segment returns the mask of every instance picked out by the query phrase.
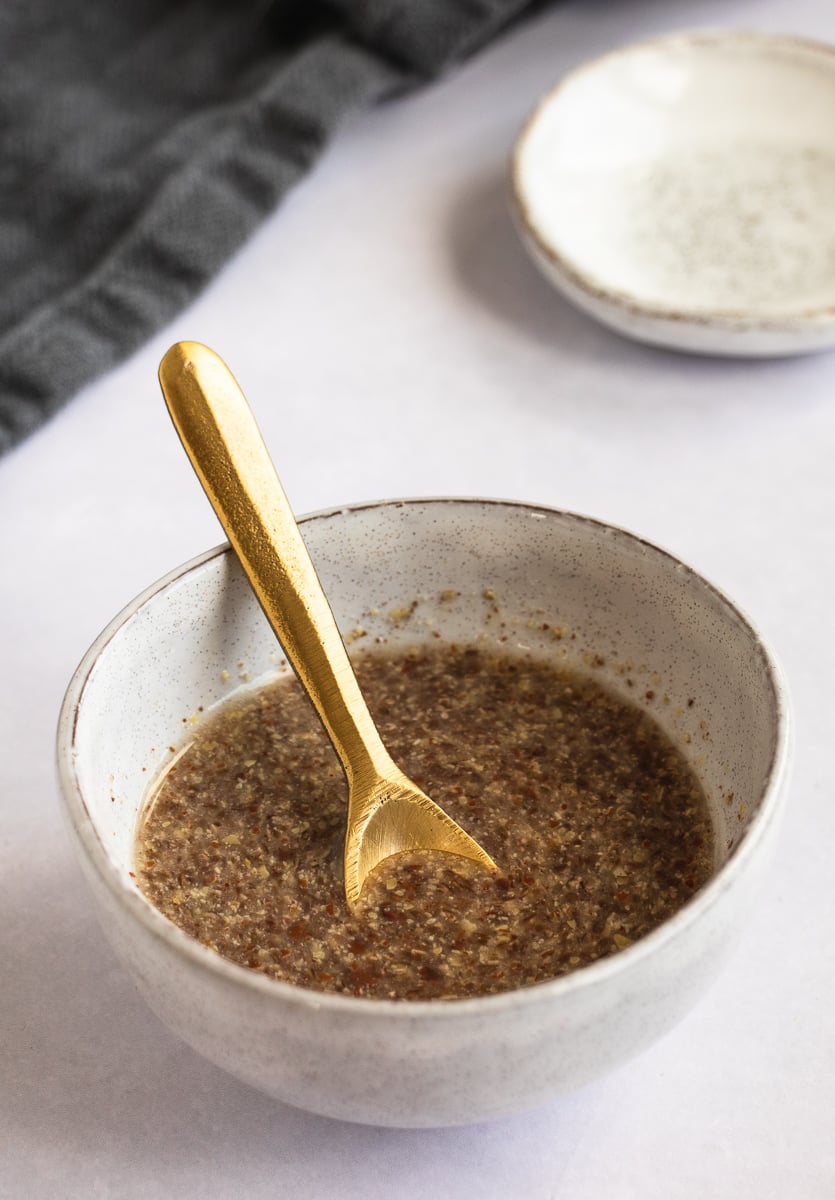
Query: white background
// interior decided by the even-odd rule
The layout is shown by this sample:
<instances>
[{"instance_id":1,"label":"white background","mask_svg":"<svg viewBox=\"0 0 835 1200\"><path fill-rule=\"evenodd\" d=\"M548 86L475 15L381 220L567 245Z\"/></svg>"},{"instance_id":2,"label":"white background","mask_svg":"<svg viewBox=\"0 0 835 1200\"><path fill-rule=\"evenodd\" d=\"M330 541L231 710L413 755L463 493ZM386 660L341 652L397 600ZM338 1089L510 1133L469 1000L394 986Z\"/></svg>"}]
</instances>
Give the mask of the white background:
<instances>
[{"instance_id":1,"label":"white background","mask_svg":"<svg viewBox=\"0 0 835 1200\"><path fill-rule=\"evenodd\" d=\"M194 305L125 365L85 390L54 421L0 463L2 750L0 761L0 1195L5 1198L403 1197L658 1198L820 1198L835 1196L835 945L831 888L835 817L832 794L833 558L830 520L835 512L835 355L759 363L700 360L641 348L598 327L549 290L518 246L506 205L508 152L528 108L567 68L627 40L673 28L726 25L835 38L835 4L830 0L577 0L550 10L497 43L447 81L351 122L319 165ZM222 538L173 432L155 383L158 359L178 337L206 341L226 358L247 391L296 511L393 495L460 494L508 497L572 508L626 526L672 549L726 589L752 615L775 647L791 683L797 722L796 770L780 847L758 910L718 984L676 1031L618 1072L540 1111L473 1128L405 1133L341 1124L288 1109L230 1079L174 1039L147 1009L101 936L63 825L53 767L54 726L63 691L84 649L115 613L151 580Z\"/></svg>"}]
</instances>

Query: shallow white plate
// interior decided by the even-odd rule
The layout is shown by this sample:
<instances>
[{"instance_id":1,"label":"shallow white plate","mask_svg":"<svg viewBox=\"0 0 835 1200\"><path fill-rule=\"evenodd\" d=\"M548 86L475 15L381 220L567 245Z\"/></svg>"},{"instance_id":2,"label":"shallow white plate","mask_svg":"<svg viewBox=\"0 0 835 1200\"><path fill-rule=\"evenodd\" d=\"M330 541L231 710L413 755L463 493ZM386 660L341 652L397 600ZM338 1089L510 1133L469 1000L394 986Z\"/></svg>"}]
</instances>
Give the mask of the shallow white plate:
<instances>
[{"instance_id":1,"label":"shallow white plate","mask_svg":"<svg viewBox=\"0 0 835 1200\"><path fill-rule=\"evenodd\" d=\"M835 343L835 47L785 37L724 31L681 34L623 48L570 73L537 107L517 140L512 167L515 208L524 240L548 278L576 304L620 332L646 342L701 353L761 356L809 352Z\"/></svg>"}]
</instances>

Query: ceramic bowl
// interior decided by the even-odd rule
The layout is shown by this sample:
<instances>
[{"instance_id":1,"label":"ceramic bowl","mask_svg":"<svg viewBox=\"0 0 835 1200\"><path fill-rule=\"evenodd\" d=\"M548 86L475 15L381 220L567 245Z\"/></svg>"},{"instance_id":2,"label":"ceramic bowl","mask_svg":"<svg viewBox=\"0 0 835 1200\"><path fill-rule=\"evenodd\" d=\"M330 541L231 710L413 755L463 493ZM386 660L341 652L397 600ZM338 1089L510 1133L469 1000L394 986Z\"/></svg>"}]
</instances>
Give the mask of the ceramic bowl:
<instances>
[{"instance_id":1,"label":"ceramic bowl","mask_svg":"<svg viewBox=\"0 0 835 1200\"><path fill-rule=\"evenodd\" d=\"M514 209L524 240L546 277L582 309L624 334L657 345L716 355L767 356L813 351L835 343L835 48L780 36L724 31L674 35L623 48L570 73L536 108L517 142L513 162Z\"/></svg>"},{"instance_id":2,"label":"ceramic bowl","mask_svg":"<svg viewBox=\"0 0 835 1200\"><path fill-rule=\"evenodd\" d=\"M221 546L180 567L141 595L103 632L82 661L69 687L60 718L57 760L70 827L106 933L154 1012L195 1049L245 1081L292 1105L346 1120L394 1126L436 1126L491 1118L542 1103L593 1078L645 1047L677 1022L707 986L743 925L772 844L787 771L789 736L786 700L777 665L748 620L713 586L667 553L619 529L561 511L499 501L439 499L380 503L325 512L303 520L303 533L340 625L410 645L435 633L459 641L505 636L513 644L583 671L594 653L596 678L649 708L694 764L708 796L716 832L715 875L676 916L626 950L558 980L495 996L455 1001L396 1002L318 993L275 981L224 960L170 923L139 894L131 875L135 829L150 781L186 736L183 719L220 702L237 687L254 685L281 670L282 656L232 552ZM387 617L419 598L414 619L398 625Z\"/></svg>"}]
</instances>

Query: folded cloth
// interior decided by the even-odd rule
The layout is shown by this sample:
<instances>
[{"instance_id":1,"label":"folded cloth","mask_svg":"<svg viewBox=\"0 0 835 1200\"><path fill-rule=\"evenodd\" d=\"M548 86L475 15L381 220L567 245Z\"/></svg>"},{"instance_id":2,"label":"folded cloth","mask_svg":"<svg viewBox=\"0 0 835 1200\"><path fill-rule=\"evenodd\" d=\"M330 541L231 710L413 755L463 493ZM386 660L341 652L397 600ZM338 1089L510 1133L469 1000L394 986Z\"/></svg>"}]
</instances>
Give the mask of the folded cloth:
<instances>
[{"instance_id":1,"label":"folded cloth","mask_svg":"<svg viewBox=\"0 0 835 1200\"><path fill-rule=\"evenodd\" d=\"M0 454L36 428L83 384L119 361L183 308L307 169L346 114L433 77L485 43L530 4L530 0L135 0L3 0L0 4Z\"/></svg>"}]
</instances>

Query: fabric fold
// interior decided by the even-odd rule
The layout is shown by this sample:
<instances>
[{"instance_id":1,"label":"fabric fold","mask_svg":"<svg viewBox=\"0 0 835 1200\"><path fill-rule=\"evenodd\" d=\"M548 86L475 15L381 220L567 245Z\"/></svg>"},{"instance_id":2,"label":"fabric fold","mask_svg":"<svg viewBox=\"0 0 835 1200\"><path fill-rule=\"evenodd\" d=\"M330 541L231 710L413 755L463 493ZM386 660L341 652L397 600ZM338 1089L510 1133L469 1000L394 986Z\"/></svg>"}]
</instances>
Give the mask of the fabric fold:
<instances>
[{"instance_id":1,"label":"fabric fold","mask_svg":"<svg viewBox=\"0 0 835 1200\"><path fill-rule=\"evenodd\" d=\"M26 5L11 0L0 8L0 450L8 450L37 427L85 383L120 361L178 313L197 294L312 164L347 115L439 74L493 35L525 7L525 0L375 0L292 3L136 0L126 7L103 0L32 0Z\"/></svg>"}]
</instances>

